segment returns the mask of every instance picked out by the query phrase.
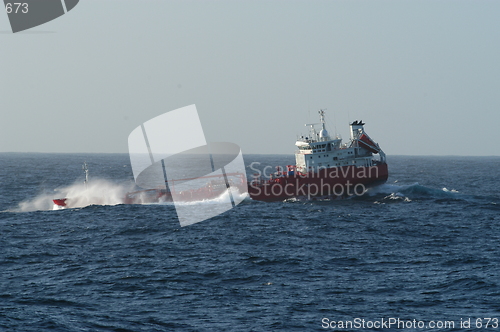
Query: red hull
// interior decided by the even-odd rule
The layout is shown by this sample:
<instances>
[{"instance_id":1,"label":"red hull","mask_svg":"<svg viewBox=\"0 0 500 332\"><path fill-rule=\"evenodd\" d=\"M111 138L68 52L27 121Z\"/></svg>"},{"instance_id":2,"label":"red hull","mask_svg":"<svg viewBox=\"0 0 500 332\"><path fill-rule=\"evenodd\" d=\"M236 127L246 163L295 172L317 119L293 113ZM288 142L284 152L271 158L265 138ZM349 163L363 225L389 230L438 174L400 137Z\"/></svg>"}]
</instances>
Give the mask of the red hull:
<instances>
[{"instance_id":1,"label":"red hull","mask_svg":"<svg viewBox=\"0 0 500 332\"><path fill-rule=\"evenodd\" d=\"M124 204L137 204L167 202L173 202L172 193L162 189L151 189L147 190L144 190L128 193L124 200ZM228 189L218 190L214 190L207 188L201 188L196 190L188 190L175 193L176 202L191 202L215 199L223 194ZM239 193L244 191L238 187L238 188Z\"/></svg>"},{"instance_id":2,"label":"red hull","mask_svg":"<svg viewBox=\"0 0 500 332\"><path fill-rule=\"evenodd\" d=\"M199 188L181 191L176 191L175 186L175 181L171 181L174 187L172 192L164 189L148 189L127 193L124 200L124 204L140 204L147 203L172 202L174 196L176 202L191 202L215 199L223 194L228 190L228 186L235 189L240 193L244 193L246 189L245 177L239 173L229 173L225 176L236 177L236 180L230 179L228 183L219 175L215 175L202 177L198 178L216 179ZM193 179L184 179L178 181L195 180Z\"/></svg>"},{"instance_id":3,"label":"red hull","mask_svg":"<svg viewBox=\"0 0 500 332\"><path fill-rule=\"evenodd\" d=\"M59 205L57 206L62 206L62 207L66 206L66 200L68 199L64 198L61 198L63 199L53 199L54 204Z\"/></svg>"},{"instance_id":4,"label":"red hull","mask_svg":"<svg viewBox=\"0 0 500 332\"><path fill-rule=\"evenodd\" d=\"M263 181L253 181L248 183L248 194L253 200L266 201L281 201L291 198L302 198L311 199L323 197L333 198L338 197L344 197L363 194L367 188L386 182L388 175L388 167L386 163L377 163L373 166L365 167L357 167L353 165L321 169L318 173L311 172L306 174L297 172L281 172L278 177ZM123 204L135 204L165 202L173 201L171 193L160 189L151 189L128 193L124 199ZM176 192L176 200L185 201L199 201L216 198L226 191L228 187L214 187L208 186L193 190L187 190L183 192ZM66 198L52 200L55 204L62 207L67 207ZM242 182L232 186L242 193L246 190L245 184Z\"/></svg>"},{"instance_id":5,"label":"red hull","mask_svg":"<svg viewBox=\"0 0 500 332\"><path fill-rule=\"evenodd\" d=\"M281 201L290 198L306 198L308 199L322 197L343 197L357 195L361 195L365 192L366 188L386 182L388 175L388 168L386 163L380 163L369 167L357 167L352 165L339 167L326 168L314 173L312 172L305 174L295 172L282 174L280 177L263 181L254 181L248 184L248 192L250 197L255 200L266 201Z\"/></svg>"}]
</instances>

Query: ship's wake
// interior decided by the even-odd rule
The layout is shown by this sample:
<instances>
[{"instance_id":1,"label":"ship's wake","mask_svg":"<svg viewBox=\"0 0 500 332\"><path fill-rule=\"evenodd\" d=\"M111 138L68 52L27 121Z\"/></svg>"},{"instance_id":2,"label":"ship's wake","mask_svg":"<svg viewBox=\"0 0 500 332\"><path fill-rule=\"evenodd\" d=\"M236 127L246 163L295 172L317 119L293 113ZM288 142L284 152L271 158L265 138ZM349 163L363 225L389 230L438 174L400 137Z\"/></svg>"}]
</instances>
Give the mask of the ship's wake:
<instances>
[{"instance_id":1,"label":"ship's wake","mask_svg":"<svg viewBox=\"0 0 500 332\"><path fill-rule=\"evenodd\" d=\"M440 203L449 202L461 202L466 204L479 205L483 205L489 208L500 208L500 197L488 195L473 195L444 187L440 189L424 186L417 183L407 185L391 184L384 184L368 189L366 193L358 199L372 201L378 204L403 202L426 201L432 201Z\"/></svg>"}]
</instances>

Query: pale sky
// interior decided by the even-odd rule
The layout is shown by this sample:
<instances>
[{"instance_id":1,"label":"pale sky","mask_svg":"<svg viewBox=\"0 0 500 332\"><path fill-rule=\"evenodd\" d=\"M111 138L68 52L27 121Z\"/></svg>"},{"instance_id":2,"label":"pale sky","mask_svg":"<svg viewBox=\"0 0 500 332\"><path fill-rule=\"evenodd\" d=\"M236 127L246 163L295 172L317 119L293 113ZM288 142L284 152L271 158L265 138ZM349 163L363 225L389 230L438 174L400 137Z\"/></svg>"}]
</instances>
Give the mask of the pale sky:
<instances>
[{"instance_id":1,"label":"pale sky","mask_svg":"<svg viewBox=\"0 0 500 332\"><path fill-rule=\"evenodd\" d=\"M13 34L6 14L0 14L0 152L85 152L126 153L128 136L133 129L153 117L187 105L196 104L207 141L226 141L238 144L244 153L293 154L296 135L307 133L304 122L317 122L317 109L326 108L330 132L336 131L348 140L348 122L361 119L366 123L365 130L389 155L500 155L500 132L496 127L500 121L500 1L388 1L242 0L238 1L82 0L75 8L60 18L24 32ZM184 139L189 140L190 127L186 126Z\"/></svg>"}]
</instances>

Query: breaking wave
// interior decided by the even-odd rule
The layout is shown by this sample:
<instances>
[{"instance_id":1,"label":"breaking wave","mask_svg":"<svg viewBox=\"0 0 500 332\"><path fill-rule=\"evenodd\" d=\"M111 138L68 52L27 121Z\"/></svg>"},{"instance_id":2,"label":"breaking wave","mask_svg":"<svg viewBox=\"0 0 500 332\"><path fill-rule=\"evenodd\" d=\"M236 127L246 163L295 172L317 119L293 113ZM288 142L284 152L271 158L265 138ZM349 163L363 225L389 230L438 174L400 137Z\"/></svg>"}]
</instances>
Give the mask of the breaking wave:
<instances>
[{"instance_id":1,"label":"breaking wave","mask_svg":"<svg viewBox=\"0 0 500 332\"><path fill-rule=\"evenodd\" d=\"M440 189L427 187L419 184L419 182L407 185L389 184L384 184L368 189L364 196L366 198L375 198L377 199L376 203L385 202L412 202L413 200L438 199L443 199L456 200L463 199L463 196L457 190L444 188Z\"/></svg>"}]
</instances>

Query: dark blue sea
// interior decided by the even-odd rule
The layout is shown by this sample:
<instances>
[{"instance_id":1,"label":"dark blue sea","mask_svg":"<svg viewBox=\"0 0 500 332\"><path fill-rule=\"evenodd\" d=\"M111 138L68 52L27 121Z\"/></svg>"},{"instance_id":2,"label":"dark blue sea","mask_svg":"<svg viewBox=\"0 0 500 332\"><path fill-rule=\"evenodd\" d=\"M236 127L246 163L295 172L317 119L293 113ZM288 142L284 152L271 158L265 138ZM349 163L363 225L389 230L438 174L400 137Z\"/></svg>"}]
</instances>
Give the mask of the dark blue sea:
<instances>
[{"instance_id":1,"label":"dark blue sea","mask_svg":"<svg viewBox=\"0 0 500 332\"><path fill-rule=\"evenodd\" d=\"M187 227L180 227L173 204L130 205L116 204L121 193L134 185L128 154L38 154L2 153L0 160L0 331L275 331L441 331L500 330L500 157L432 157L388 156L390 176L387 183L369 190L364 196L330 201L292 201L269 203L248 200L219 216ZM79 208L53 211L51 200L69 190L77 190L85 177L81 167L87 161L92 181L97 183L97 191L109 197L105 205L92 204ZM262 166L294 164L294 156L244 155L245 163L260 162Z\"/></svg>"}]
</instances>

